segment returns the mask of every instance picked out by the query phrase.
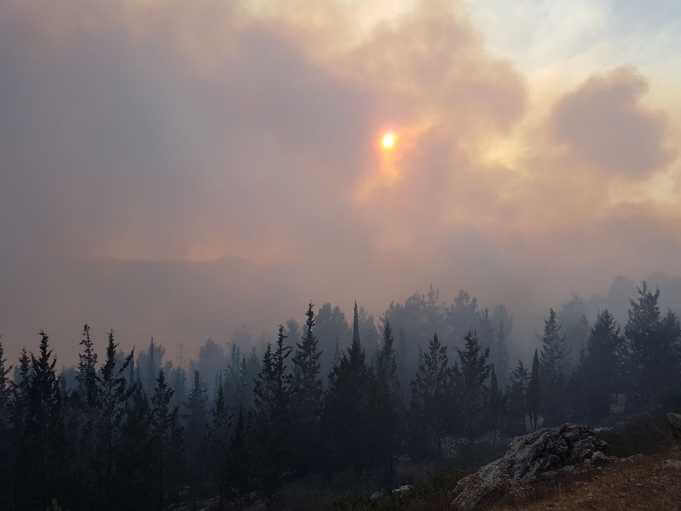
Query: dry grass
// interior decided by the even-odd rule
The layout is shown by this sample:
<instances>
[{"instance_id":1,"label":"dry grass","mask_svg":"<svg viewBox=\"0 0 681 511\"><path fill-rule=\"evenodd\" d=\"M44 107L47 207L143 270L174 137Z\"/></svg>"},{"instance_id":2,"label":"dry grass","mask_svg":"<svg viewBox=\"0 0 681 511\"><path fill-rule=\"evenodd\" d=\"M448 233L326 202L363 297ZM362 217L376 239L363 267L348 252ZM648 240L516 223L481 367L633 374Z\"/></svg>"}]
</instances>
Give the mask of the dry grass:
<instances>
[{"instance_id":1,"label":"dry grass","mask_svg":"<svg viewBox=\"0 0 681 511\"><path fill-rule=\"evenodd\" d=\"M681 511L681 470L663 466L666 459L681 460L681 452L678 447L661 453L646 456L640 455L625 461L619 461L601 470L579 475L570 480L562 480L553 483L528 487L525 498L506 499L506 503L498 504L491 509L497 511L526 510L531 511L545 510L560 511L585 511L589 510L606 511L634 510L667 511Z\"/></svg>"}]
</instances>

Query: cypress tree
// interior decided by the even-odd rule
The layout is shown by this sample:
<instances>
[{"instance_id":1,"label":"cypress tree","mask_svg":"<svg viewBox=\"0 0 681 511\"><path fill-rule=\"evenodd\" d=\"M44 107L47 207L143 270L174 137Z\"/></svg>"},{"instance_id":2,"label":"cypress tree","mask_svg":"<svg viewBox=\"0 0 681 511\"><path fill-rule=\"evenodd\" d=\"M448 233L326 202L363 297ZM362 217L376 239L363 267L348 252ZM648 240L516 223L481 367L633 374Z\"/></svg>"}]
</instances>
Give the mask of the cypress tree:
<instances>
[{"instance_id":1,"label":"cypress tree","mask_svg":"<svg viewBox=\"0 0 681 511\"><path fill-rule=\"evenodd\" d=\"M547 422L552 424L560 422L565 416L566 391L567 347L565 339L561 332L561 327L555 309L550 309L548 318L545 320L540 357L540 369L542 384L541 405Z\"/></svg>"},{"instance_id":2,"label":"cypress tree","mask_svg":"<svg viewBox=\"0 0 681 511\"><path fill-rule=\"evenodd\" d=\"M429 344L427 351L419 353L419 363L415 377L411 382L412 394L410 410L410 450L413 457L420 459L430 456L439 456L441 452L441 439L445 432L447 420L447 398L451 396L451 373L446 346L441 344L436 333Z\"/></svg>"},{"instance_id":3,"label":"cypress tree","mask_svg":"<svg viewBox=\"0 0 681 511\"><path fill-rule=\"evenodd\" d=\"M463 350L457 348L461 378L461 387L459 391L464 433L468 438L472 438L475 432L480 430L485 403L486 384L492 369L488 362L489 356L489 348L481 349L476 333L470 331L465 337L465 346Z\"/></svg>"},{"instance_id":4,"label":"cypress tree","mask_svg":"<svg viewBox=\"0 0 681 511\"><path fill-rule=\"evenodd\" d=\"M276 348L273 352L271 344L267 345L260 372L257 378L255 388L255 412L257 443L259 449L258 458L262 488L267 496L271 497L281 484L291 453L290 447L291 411L290 403L291 399L291 379L286 366L286 361L292 349L284 344L286 337L283 325L279 327Z\"/></svg>"},{"instance_id":5,"label":"cypress tree","mask_svg":"<svg viewBox=\"0 0 681 511\"><path fill-rule=\"evenodd\" d=\"M95 392L99 402L99 411L97 419L97 439L96 456L99 479L99 487L102 494L100 508L105 509L116 508L115 503L120 475L117 470L117 457L123 441L122 436L122 426L125 416L127 399L131 396L133 389L128 388L126 374L133 355L132 351L122 364L118 364L118 345L115 340L113 331L109 331L105 362L100 369L97 378L98 387Z\"/></svg>"},{"instance_id":6,"label":"cypress tree","mask_svg":"<svg viewBox=\"0 0 681 511\"><path fill-rule=\"evenodd\" d=\"M540 363L537 349L535 350L533 358L529 382L527 388L527 410L531 427L535 431L539 424L539 419L542 411L541 407L542 385L540 370Z\"/></svg>"},{"instance_id":7,"label":"cypress tree","mask_svg":"<svg viewBox=\"0 0 681 511\"><path fill-rule=\"evenodd\" d=\"M630 301L630 306L627 323L625 327L625 334L630 352L629 368L633 401L641 407L649 407L660 403L672 395L678 383L678 375L681 370L679 366L679 342L681 338L681 330L677 316L670 311L662 318L658 303L660 291L651 292L644 281L638 289L638 299Z\"/></svg>"},{"instance_id":8,"label":"cypress tree","mask_svg":"<svg viewBox=\"0 0 681 511\"><path fill-rule=\"evenodd\" d=\"M323 354L319 349L319 342L315 333L316 321L313 305L309 304L307 309L303 336L300 343L296 343L295 351L292 358L293 366L293 372L290 384L291 389L293 446L297 454L295 464L299 472L304 473L308 471L317 464L321 449L320 422L322 407L323 388L320 373L320 358Z\"/></svg>"},{"instance_id":9,"label":"cypress tree","mask_svg":"<svg viewBox=\"0 0 681 511\"><path fill-rule=\"evenodd\" d=\"M329 443L330 457L336 469L354 468L359 473L370 466L372 455L370 446L369 417L369 390L373 376L366 364L364 351L360 340L357 304L355 302L354 313L352 343L332 372L325 401L324 422L325 437Z\"/></svg>"},{"instance_id":10,"label":"cypress tree","mask_svg":"<svg viewBox=\"0 0 681 511\"><path fill-rule=\"evenodd\" d=\"M372 445L376 454L375 463L383 468L385 485L390 485L394 482L395 458L398 453L400 432L399 425L401 418L401 398L393 336L390 323L386 320L383 331L383 341L377 353L374 372L375 376L372 388L371 407Z\"/></svg>"},{"instance_id":11,"label":"cypress tree","mask_svg":"<svg viewBox=\"0 0 681 511\"><path fill-rule=\"evenodd\" d=\"M519 435L526 433L526 422L528 401L527 396L528 386L530 377L528 372L523 363L519 359L518 364L511 374L507 392L507 410L508 416L507 431L512 435Z\"/></svg>"}]
</instances>

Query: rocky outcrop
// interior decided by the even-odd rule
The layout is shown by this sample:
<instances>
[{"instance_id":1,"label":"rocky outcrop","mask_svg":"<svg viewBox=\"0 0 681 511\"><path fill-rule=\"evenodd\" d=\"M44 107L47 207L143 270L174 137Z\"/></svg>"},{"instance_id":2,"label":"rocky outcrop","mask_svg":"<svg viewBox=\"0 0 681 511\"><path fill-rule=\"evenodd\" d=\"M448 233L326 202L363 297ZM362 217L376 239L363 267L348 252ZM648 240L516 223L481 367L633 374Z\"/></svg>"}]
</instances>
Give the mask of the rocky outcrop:
<instances>
[{"instance_id":1,"label":"rocky outcrop","mask_svg":"<svg viewBox=\"0 0 681 511\"><path fill-rule=\"evenodd\" d=\"M677 413L668 413L666 417L669 425L675 438L681 439L681 414Z\"/></svg>"},{"instance_id":2,"label":"rocky outcrop","mask_svg":"<svg viewBox=\"0 0 681 511\"><path fill-rule=\"evenodd\" d=\"M472 511L494 502L518 485L531 481L554 477L560 473L573 472L580 466L586 464L593 466L601 465L611 460L606 454L607 444L589 427L571 424L566 424L557 428L547 428L513 439L505 456L483 467L477 472L461 480L454 489L452 505L453 509L460 511Z\"/></svg>"}]
</instances>

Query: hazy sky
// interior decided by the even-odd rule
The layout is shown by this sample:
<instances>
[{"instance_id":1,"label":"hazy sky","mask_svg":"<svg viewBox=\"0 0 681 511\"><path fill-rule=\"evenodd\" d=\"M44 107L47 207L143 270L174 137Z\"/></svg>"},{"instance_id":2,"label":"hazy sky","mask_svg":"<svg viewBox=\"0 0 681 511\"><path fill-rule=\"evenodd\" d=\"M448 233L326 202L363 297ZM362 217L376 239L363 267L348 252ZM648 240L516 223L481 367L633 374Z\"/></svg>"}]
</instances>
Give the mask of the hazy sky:
<instances>
[{"instance_id":1,"label":"hazy sky","mask_svg":"<svg viewBox=\"0 0 681 511\"><path fill-rule=\"evenodd\" d=\"M195 345L204 335L226 336L239 322L276 322L303 311L305 300L336 302L347 308L355 297L379 314L388 302L434 283L447 297L464 286L488 303L505 301L512 309L566 298L573 292L602 292L617 273L640 279L652 271L681 272L681 159L681 3L675 0L476 1L298 0L283 1L171 0L5 0L0 6L0 329L12 355L40 328L49 328L73 354L80 323L88 321L127 333L126 345L154 334L172 344ZM398 137L393 150L381 149L380 138L389 129Z\"/></svg>"}]
</instances>

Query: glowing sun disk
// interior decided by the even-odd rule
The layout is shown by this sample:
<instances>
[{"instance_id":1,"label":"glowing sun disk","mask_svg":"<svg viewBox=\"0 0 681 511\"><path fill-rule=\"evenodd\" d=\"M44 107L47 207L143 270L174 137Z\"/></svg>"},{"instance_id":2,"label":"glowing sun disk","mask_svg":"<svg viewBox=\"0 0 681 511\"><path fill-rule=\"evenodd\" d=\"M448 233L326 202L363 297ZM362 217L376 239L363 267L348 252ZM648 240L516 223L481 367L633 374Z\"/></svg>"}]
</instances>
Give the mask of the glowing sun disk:
<instances>
[{"instance_id":1,"label":"glowing sun disk","mask_svg":"<svg viewBox=\"0 0 681 511\"><path fill-rule=\"evenodd\" d=\"M386 131L381 138L381 147L385 150L390 150L394 148L397 140L396 134L392 131Z\"/></svg>"}]
</instances>

